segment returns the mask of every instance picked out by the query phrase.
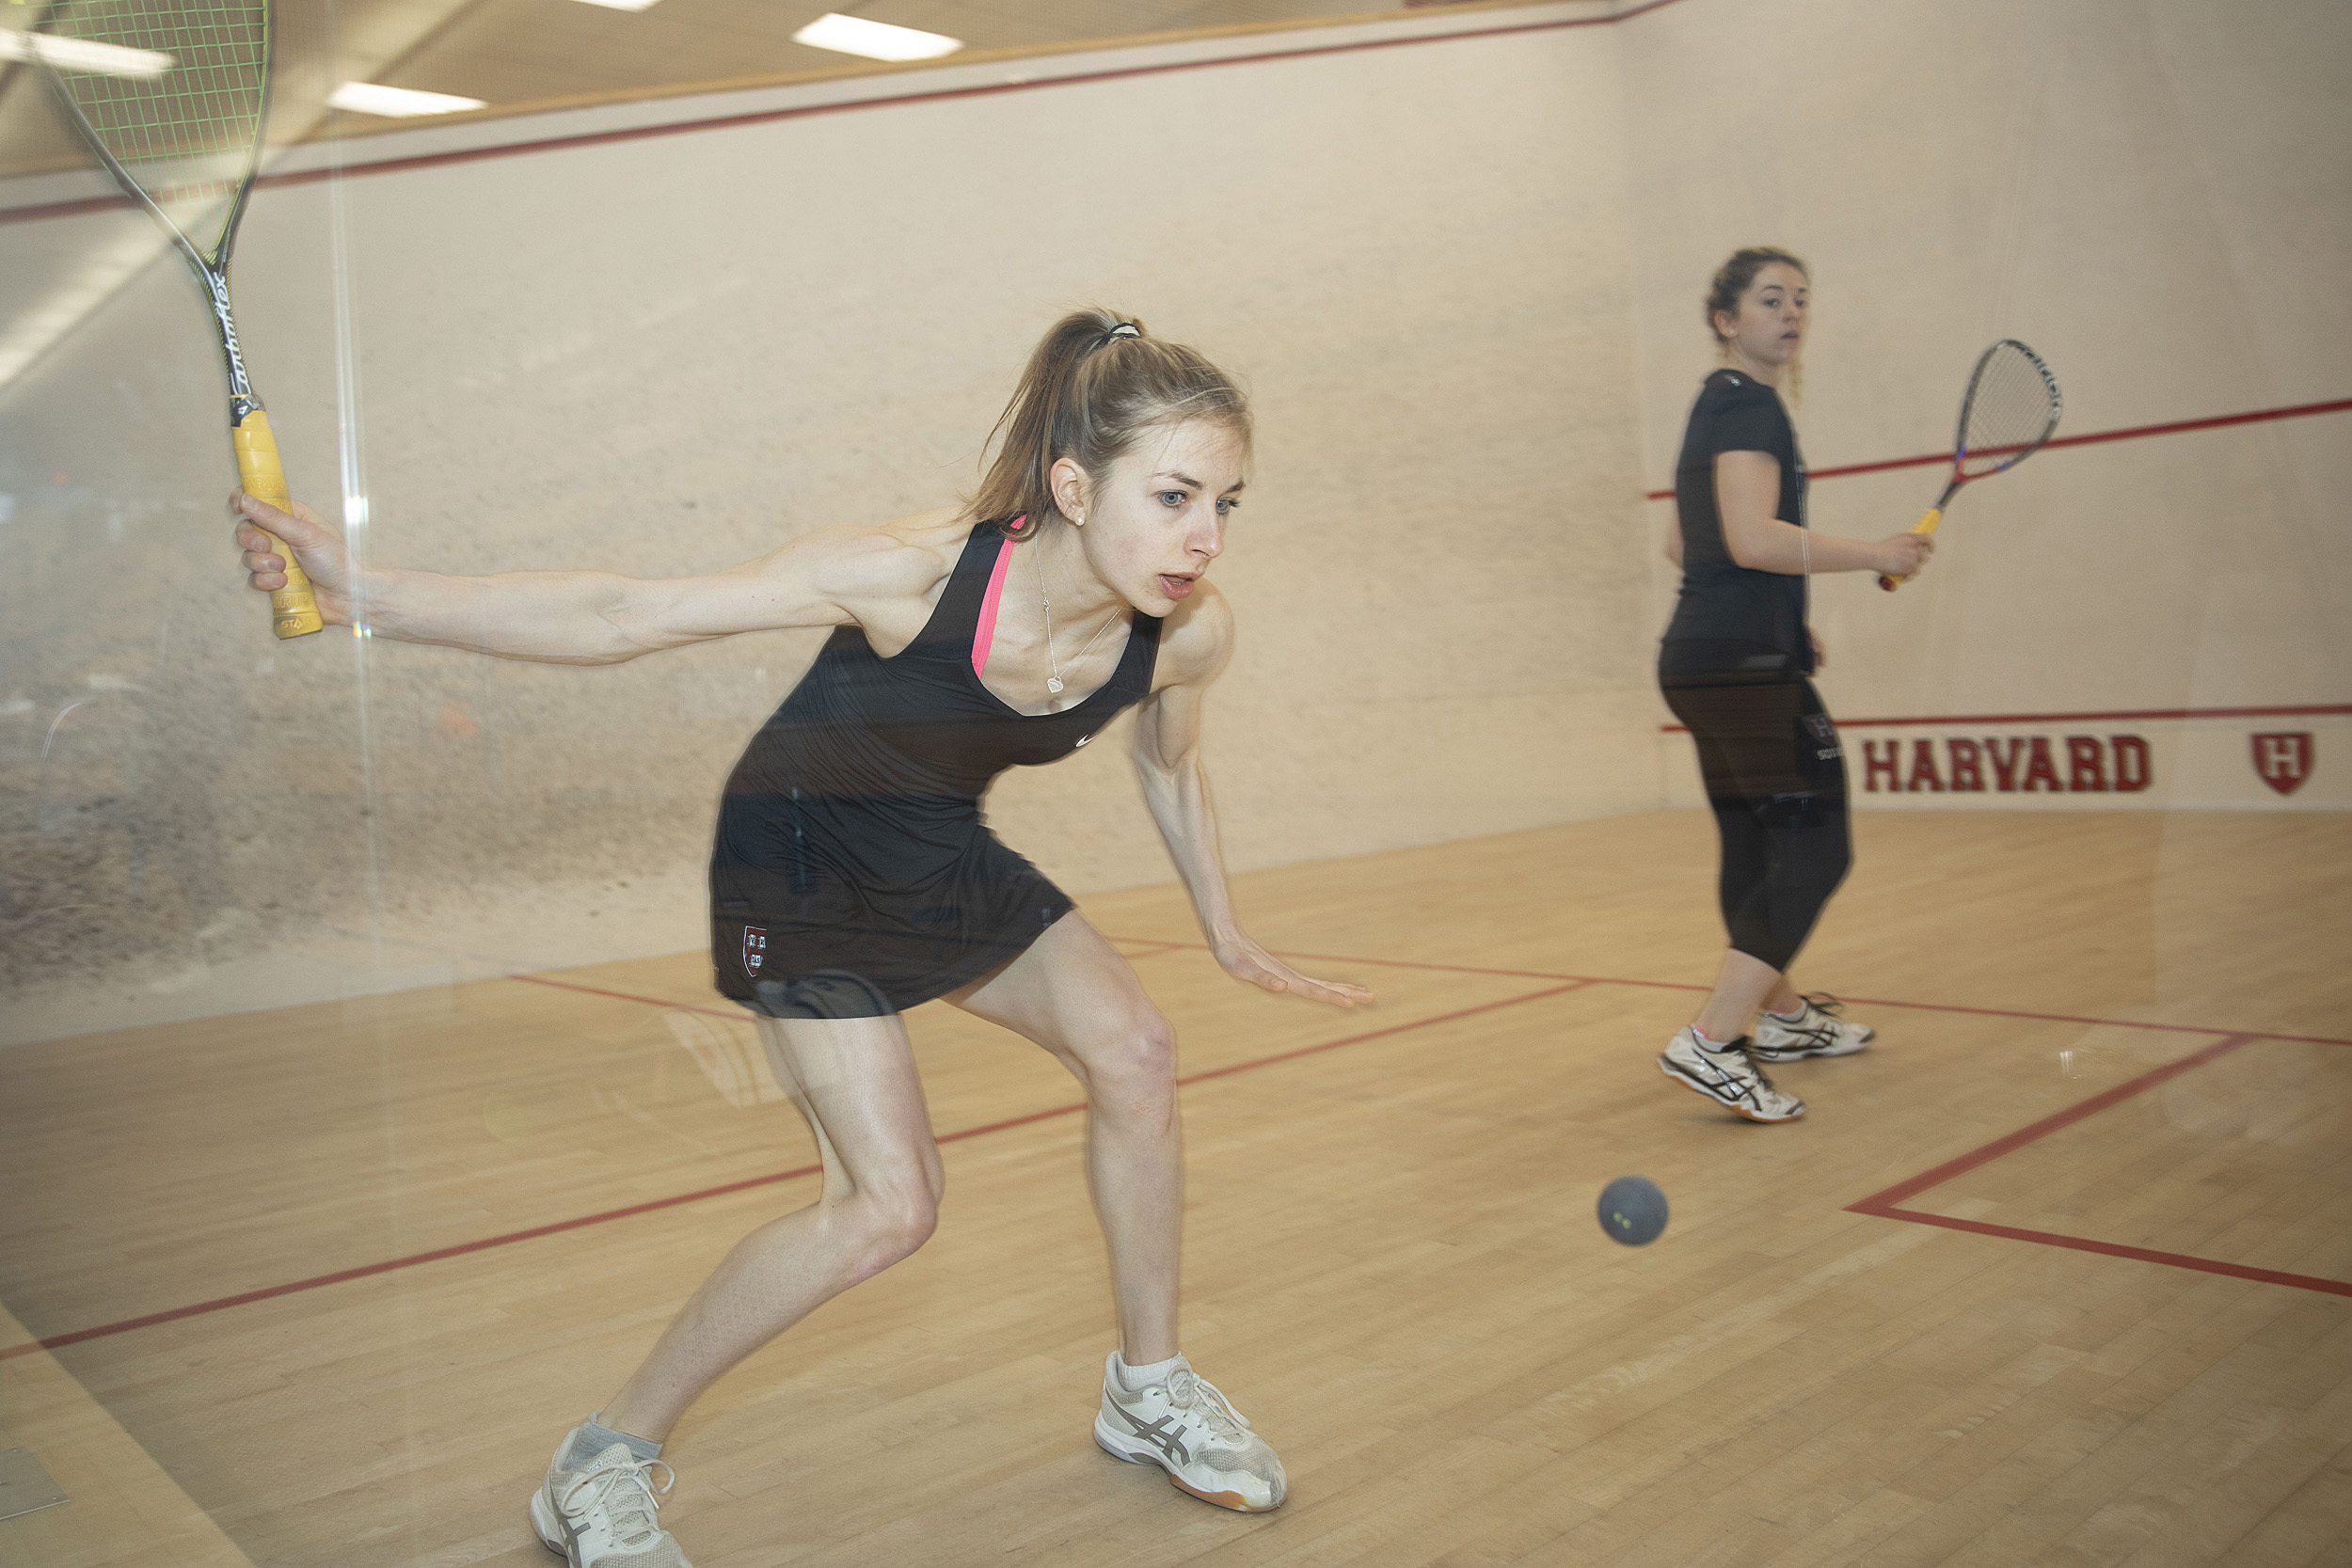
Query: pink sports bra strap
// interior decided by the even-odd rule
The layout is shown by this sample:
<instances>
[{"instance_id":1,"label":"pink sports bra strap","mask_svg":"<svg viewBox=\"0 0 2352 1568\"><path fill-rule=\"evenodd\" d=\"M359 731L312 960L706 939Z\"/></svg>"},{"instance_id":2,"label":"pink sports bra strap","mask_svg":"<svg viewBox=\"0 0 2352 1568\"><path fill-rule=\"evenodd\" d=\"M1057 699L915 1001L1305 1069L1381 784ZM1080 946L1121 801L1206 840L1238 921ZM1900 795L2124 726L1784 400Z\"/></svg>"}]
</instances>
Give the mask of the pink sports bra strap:
<instances>
[{"instance_id":1,"label":"pink sports bra strap","mask_svg":"<svg viewBox=\"0 0 2352 1568\"><path fill-rule=\"evenodd\" d=\"M1009 537L1003 542L993 568L977 620L971 657L976 676L984 674L1000 601L1014 549L1014 541Z\"/></svg>"}]
</instances>

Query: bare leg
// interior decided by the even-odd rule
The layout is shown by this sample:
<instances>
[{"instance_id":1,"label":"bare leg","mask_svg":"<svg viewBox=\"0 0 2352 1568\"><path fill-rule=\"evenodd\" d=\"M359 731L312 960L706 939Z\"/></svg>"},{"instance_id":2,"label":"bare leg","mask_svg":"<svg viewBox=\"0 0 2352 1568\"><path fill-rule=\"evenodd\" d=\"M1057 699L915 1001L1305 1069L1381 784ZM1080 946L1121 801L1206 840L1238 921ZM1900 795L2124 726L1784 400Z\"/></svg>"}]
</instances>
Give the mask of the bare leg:
<instances>
[{"instance_id":1,"label":"bare leg","mask_svg":"<svg viewBox=\"0 0 2352 1568\"><path fill-rule=\"evenodd\" d=\"M1693 1023L1708 1039L1722 1044L1747 1034L1759 1007L1768 1004L1784 1012L1796 1006L1796 995L1783 974L1761 960L1736 949L1727 950L1714 988Z\"/></svg>"},{"instance_id":2,"label":"bare leg","mask_svg":"<svg viewBox=\"0 0 2352 1568\"><path fill-rule=\"evenodd\" d=\"M817 1203L759 1227L738 1243L671 1323L644 1362L600 1414L605 1427L660 1442L686 1409L729 1368L833 1296L913 1253L931 1234L945 1178L903 1024L894 1017L834 1021L760 1022L776 1075L810 1121L823 1163L823 1189Z\"/></svg>"},{"instance_id":3,"label":"bare leg","mask_svg":"<svg viewBox=\"0 0 2352 1568\"><path fill-rule=\"evenodd\" d=\"M1175 1083L1175 1044L1172 1027L1152 1005L1128 963L1085 921L1073 913L1057 922L1014 963L949 1000L968 1012L1018 1032L1056 1054L1081 1083L1088 1096L1088 1166L1091 1196L1109 1249L1124 1357L1131 1366L1159 1361L1176 1355L1183 1191L1181 1129Z\"/></svg>"}]
</instances>

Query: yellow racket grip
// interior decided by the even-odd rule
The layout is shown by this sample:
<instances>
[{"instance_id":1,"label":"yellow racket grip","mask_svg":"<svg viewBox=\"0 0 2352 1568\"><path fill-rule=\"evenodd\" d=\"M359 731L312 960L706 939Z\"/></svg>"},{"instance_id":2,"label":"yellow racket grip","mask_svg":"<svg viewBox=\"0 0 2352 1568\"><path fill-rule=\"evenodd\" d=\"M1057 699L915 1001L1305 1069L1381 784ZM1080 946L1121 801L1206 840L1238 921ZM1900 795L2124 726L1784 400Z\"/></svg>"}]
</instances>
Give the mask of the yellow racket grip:
<instances>
[{"instance_id":1,"label":"yellow racket grip","mask_svg":"<svg viewBox=\"0 0 2352 1568\"><path fill-rule=\"evenodd\" d=\"M254 407L232 426L232 442L244 490L257 499L284 512L292 506L267 412ZM281 641L316 632L323 626L310 584L290 546L272 533L269 543L285 562L286 586L271 594L274 635Z\"/></svg>"},{"instance_id":2,"label":"yellow racket grip","mask_svg":"<svg viewBox=\"0 0 2352 1568\"><path fill-rule=\"evenodd\" d=\"M1942 509L1931 507L1910 531L1923 535L1932 534L1940 524ZM1877 580L1883 590L1892 592L1908 579L1908 576L1894 576L1881 575Z\"/></svg>"}]
</instances>

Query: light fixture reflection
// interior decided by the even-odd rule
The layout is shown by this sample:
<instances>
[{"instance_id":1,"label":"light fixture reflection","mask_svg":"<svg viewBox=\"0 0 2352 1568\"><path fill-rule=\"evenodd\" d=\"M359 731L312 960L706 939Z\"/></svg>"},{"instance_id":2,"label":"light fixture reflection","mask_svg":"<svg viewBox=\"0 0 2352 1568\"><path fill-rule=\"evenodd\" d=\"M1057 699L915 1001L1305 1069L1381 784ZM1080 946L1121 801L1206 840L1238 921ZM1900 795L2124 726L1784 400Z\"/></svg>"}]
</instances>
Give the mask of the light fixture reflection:
<instances>
[{"instance_id":1,"label":"light fixture reflection","mask_svg":"<svg viewBox=\"0 0 2352 1568\"><path fill-rule=\"evenodd\" d=\"M56 69L134 78L153 77L168 71L176 62L170 54L72 38L39 35L14 30L0 30L0 60L30 61L41 59Z\"/></svg>"},{"instance_id":2,"label":"light fixture reflection","mask_svg":"<svg viewBox=\"0 0 2352 1568\"><path fill-rule=\"evenodd\" d=\"M934 58L957 52L964 46L961 40L943 35L836 13L827 13L792 34L793 42L892 62Z\"/></svg>"},{"instance_id":3,"label":"light fixture reflection","mask_svg":"<svg viewBox=\"0 0 2352 1568\"><path fill-rule=\"evenodd\" d=\"M326 102L335 108L389 118L406 118L465 111L485 106L483 100L453 95L398 88L373 84L347 82L335 88Z\"/></svg>"}]
</instances>

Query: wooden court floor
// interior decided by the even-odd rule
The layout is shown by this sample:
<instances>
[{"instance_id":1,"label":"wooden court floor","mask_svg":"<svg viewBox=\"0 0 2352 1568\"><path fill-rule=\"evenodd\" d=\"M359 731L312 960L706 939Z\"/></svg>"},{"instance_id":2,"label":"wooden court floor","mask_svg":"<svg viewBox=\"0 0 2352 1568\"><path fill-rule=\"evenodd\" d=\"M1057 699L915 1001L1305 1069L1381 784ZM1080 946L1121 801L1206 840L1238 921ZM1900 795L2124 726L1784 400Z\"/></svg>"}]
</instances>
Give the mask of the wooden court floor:
<instances>
[{"instance_id":1,"label":"wooden court floor","mask_svg":"<svg viewBox=\"0 0 2352 1568\"><path fill-rule=\"evenodd\" d=\"M1095 1450L1089 1429L1109 1320L1070 1081L1025 1044L935 1006L911 1016L950 1178L939 1237L730 1374L681 1426L669 1523L701 1568L821 1564L1969 1565L2352 1564L2352 817L2322 815L1871 814L1859 821L1860 866L1799 970L1882 1031L1864 1056L1777 1069L1812 1113L1785 1128L1739 1123L1662 1078L1651 1063L1712 969L1711 829L1699 814L1660 813L1250 875L1239 894L1263 940L1378 989L1378 1007L1348 1016L1247 991L1216 974L1172 888L1089 899L1181 1030L1190 1156L1186 1349L1284 1454L1294 1500L1260 1518L1218 1513ZM0 1447L31 1449L74 1501L0 1523L0 1565L537 1565L521 1506L558 1434L606 1394L739 1234L814 1195L808 1137L691 954L9 1049L0 1064ZM1675 1220L1651 1248L1609 1243L1592 1217L1597 1189L1625 1172L1661 1181Z\"/></svg>"}]
</instances>

